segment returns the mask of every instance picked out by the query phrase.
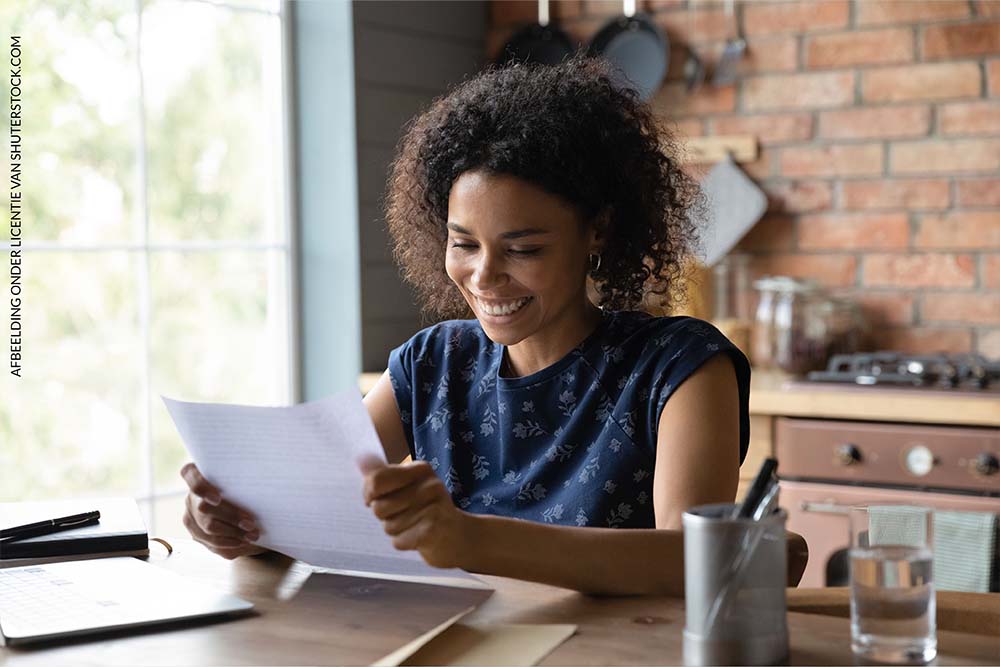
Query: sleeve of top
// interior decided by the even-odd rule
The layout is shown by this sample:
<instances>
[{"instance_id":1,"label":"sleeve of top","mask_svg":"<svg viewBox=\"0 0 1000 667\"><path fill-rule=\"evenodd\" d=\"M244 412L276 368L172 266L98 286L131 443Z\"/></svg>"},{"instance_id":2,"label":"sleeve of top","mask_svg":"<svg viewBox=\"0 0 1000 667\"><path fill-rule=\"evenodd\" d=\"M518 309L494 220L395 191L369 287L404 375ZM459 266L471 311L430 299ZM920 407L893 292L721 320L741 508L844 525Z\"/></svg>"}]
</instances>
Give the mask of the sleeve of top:
<instances>
[{"instance_id":1,"label":"sleeve of top","mask_svg":"<svg viewBox=\"0 0 1000 667\"><path fill-rule=\"evenodd\" d=\"M654 410L650 421L654 443L658 430L659 418L666 402L681 384L708 360L718 354L726 354L732 361L736 374L739 402L740 442L740 464L745 459L749 443L749 405L750 365L744 353L715 327L704 321L693 318L678 318L664 327L654 340L654 345L659 344L660 349L656 357L649 407Z\"/></svg>"},{"instance_id":2,"label":"sleeve of top","mask_svg":"<svg viewBox=\"0 0 1000 667\"><path fill-rule=\"evenodd\" d=\"M391 385L401 417L409 451L412 458L416 460L413 422L414 408L414 362L413 347L415 338L411 338L389 352L388 367Z\"/></svg>"}]
</instances>

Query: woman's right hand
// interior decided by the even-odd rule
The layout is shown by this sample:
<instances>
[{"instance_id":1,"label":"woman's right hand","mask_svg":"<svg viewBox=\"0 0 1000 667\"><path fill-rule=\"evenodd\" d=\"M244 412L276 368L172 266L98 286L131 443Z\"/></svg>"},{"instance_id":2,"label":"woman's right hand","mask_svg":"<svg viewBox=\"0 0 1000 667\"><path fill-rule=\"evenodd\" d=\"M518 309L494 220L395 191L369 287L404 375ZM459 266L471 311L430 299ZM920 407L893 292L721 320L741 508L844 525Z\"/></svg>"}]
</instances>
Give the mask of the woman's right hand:
<instances>
[{"instance_id":1,"label":"woman's right hand","mask_svg":"<svg viewBox=\"0 0 1000 667\"><path fill-rule=\"evenodd\" d=\"M195 464L190 462L181 467L180 474L190 488L186 497L183 523L193 538L215 553L229 560L242 556L264 553L268 549L252 544L260 535L253 514L222 498L220 491L203 477Z\"/></svg>"}]
</instances>

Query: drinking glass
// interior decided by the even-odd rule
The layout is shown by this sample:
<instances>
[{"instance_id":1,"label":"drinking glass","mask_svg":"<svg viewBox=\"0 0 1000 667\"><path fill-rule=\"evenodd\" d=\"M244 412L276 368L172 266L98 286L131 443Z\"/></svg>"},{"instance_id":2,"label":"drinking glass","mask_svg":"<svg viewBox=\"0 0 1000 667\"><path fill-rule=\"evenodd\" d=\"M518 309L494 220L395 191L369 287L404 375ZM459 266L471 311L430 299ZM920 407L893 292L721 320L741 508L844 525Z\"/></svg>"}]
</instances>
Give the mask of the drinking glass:
<instances>
[{"instance_id":1,"label":"drinking glass","mask_svg":"<svg viewBox=\"0 0 1000 667\"><path fill-rule=\"evenodd\" d=\"M935 658L937 650L935 618L936 603L933 579L933 511L928 508L906 505L869 505L850 509L850 596L852 648L856 656L876 662L909 664L929 662Z\"/></svg>"}]
</instances>

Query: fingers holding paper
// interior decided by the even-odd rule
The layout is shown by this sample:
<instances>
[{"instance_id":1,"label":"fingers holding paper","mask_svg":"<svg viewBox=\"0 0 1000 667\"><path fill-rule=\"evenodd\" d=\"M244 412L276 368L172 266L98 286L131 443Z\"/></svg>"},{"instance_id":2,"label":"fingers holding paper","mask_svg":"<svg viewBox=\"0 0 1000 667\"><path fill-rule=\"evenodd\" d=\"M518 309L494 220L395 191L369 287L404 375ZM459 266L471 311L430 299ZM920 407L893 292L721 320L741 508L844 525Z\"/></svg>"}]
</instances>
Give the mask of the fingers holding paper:
<instances>
[{"instance_id":1,"label":"fingers holding paper","mask_svg":"<svg viewBox=\"0 0 1000 667\"><path fill-rule=\"evenodd\" d=\"M228 559L262 553L267 550L251 543L260 537L259 529L255 524L253 515L224 499L220 491L203 477L194 463L187 463L181 469L181 475L190 488L185 500L185 513L183 517L183 524L195 540L203 544L212 551Z\"/></svg>"},{"instance_id":2,"label":"fingers holding paper","mask_svg":"<svg viewBox=\"0 0 1000 667\"><path fill-rule=\"evenodd\" d=\"M429 565L442 568L461 567L460 556L463 550L469 515L455 507L445 485L426 462L418 461L401 464L387 464L370 459L359 464L364 474L363 495L365 503L382 523L386 533L392 537L393 546L401 550L417 550Z\"/></svg>"}]
</instances>

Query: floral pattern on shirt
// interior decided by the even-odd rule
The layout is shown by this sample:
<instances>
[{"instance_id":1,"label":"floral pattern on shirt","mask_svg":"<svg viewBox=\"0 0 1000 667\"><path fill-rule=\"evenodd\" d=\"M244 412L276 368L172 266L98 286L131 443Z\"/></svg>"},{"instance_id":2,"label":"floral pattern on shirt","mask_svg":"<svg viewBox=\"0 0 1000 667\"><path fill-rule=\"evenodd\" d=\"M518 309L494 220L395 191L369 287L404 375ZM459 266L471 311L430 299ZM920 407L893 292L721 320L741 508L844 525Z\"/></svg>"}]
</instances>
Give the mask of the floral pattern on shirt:
<instances>
[{"instance_id":1,"label":"floral pattern on shirt","mask_svg":"<svg viewBox=\"0 0 1000 667\"><path fill-rule=\"evenodd\" d=\"M399 407L411 456L428 461L444 482L457 506L469 511L564 525L626 528L655 526L652 493L658 423L664 404L683 381L716 353L728 354L736 368L740 399L740 462L745 456L749 438L749 365L744 355L710 323L687 317L655 317L640 311L605 311L597 329L559 361L527 377L505 378L498 375L504 347L488 338L477 320L448 320L423 329L389 353L390 382Z\"/></svg>"}]
</instances>

